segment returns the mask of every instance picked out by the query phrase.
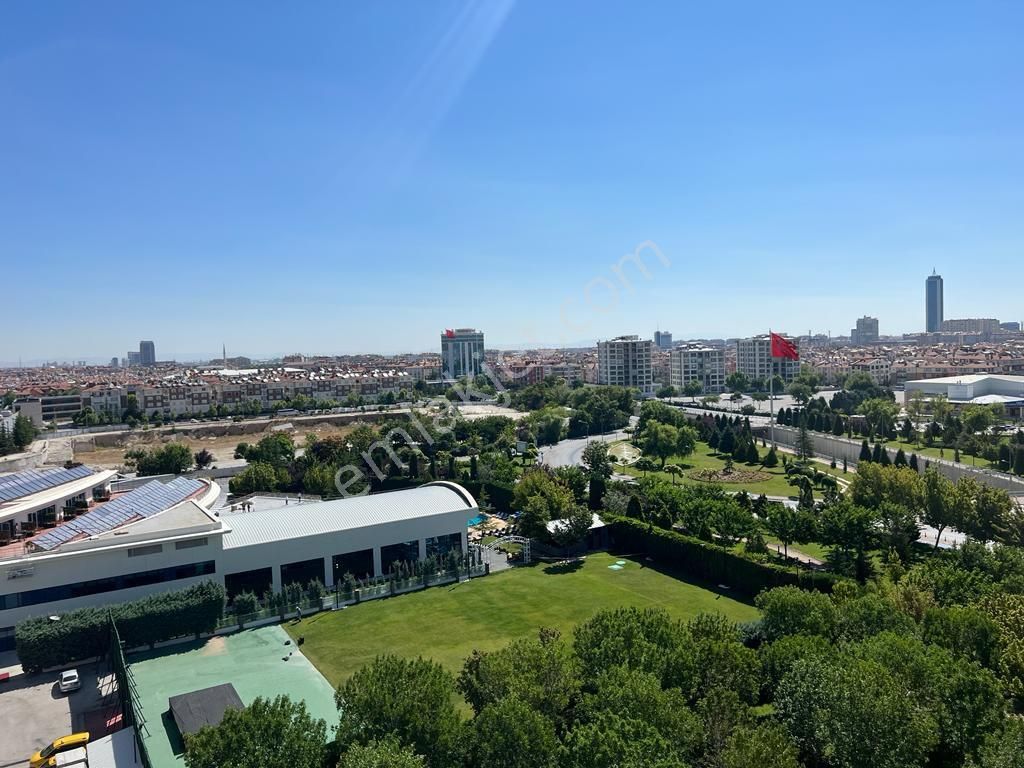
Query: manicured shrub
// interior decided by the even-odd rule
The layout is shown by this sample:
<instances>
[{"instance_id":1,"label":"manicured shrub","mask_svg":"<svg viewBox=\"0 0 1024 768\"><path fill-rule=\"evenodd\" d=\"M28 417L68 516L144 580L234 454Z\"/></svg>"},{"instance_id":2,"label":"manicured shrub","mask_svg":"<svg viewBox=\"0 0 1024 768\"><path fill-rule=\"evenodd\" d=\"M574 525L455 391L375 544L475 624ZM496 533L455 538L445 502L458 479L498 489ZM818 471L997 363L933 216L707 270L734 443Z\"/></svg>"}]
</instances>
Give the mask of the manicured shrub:
<instances>
[{"instance_id":1,"label":"manicured shrub","mask_svg":"<svg viewBox=\"0 0 1024 768\"><path fill-rule=\"evenodd\" d=\"M841 577L828 573L798 570L757 559L708 542L672 531L655 527L638 520L606 514L602 516L610 526L614 544L624 550L646 552L656 562L691 577L717 584L722 583L744 594L752 597L767 589L780 586L796 586L828 592Z\"/></svg>"},{"instance_id":2,"label":"manicured shrub","mask_svg":"<svg viewBox=\"0 0 1024 768\"><path fill-rule=\"evenodd\" d=\"M109 647L110 616L115 619L122 640L126 648L152 644L181 636L212 632L223 614L225 595L222 585L209 581L182 590L157 594L132 602L97 608L84 608L61 615L57 622L45 617L30 618L18 624L15 631L16 647L19 659L26 672L35 673L45 668L65 665L72 662L103 655Z\"/></svg>"}]
</instances>

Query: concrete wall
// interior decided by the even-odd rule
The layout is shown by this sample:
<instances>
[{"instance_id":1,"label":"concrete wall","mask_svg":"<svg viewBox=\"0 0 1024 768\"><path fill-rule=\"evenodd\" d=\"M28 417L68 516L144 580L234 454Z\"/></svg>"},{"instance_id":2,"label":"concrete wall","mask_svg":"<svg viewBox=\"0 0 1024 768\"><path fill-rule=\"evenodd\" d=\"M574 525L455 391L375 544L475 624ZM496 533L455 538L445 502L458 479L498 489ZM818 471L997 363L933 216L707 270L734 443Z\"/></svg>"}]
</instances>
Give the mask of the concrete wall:
<instances>
[{"instance_id":1,"label":"concrete wall","mask_svg":"<svg viewBox=\"0 0 1024 768\"><path fill-rule=\"evenodd\" d=\"M46 440L34 442L33 447L38 446L41 450L11 454L0 458L0 473L14 472L41 467L45 465L48 454L48 444Z\"/></svg>"},{"instance_id":2,"label":"concrete wall","mask_svg":"<svg viewBox=\"0 0 1024 768\"><path fill-rule=\"evenodd\" d=\"M996 487L1005 489L1014 494L1024 494L1024 479L987 469L972 466L969 460L958 464L950 460L941 460L919 455L919 470L924 472L926 461L944 476L954 481L963 476L970 476L978 481ZM851 468L857 465L861 447L861 440L852 440L816 432L810 432L817 456L827 459L834 458L840 466L845 455ZM782 446L790 448L795 447L798 430L775 424L774 431L775 441ZM768 440L769 427L756 430ZM895 458L896 449L889 449L890 458ZM947 453L951 458L953 454L952 449L948 449ZM912 451L905 451L908 459Z\"/></svg>"}]
</instances>

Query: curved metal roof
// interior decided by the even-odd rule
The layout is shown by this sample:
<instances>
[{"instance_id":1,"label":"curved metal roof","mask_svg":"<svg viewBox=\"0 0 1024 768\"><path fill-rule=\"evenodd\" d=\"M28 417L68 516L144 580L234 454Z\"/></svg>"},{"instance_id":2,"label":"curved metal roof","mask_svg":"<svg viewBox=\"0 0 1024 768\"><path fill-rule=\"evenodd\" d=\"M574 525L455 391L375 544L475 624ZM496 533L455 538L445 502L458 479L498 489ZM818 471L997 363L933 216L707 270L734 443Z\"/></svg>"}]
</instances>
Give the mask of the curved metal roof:
<instances>
[{"instance_id":1,"label":"curved metal roof","mask_svg":"<svg viewBox=\"0 0 1024 768\"><path fill-rule=\"evenodd\" d=\"M416 488L342 499L305 503L292 503L273 508L224 515L222 519L231 528L223 536L223 549L249 546L339 532L382 524L462 511L468 513L477 508L477 503L468 490L453 482L442 481L425 484Z\"/></svg>"}]
</instances>

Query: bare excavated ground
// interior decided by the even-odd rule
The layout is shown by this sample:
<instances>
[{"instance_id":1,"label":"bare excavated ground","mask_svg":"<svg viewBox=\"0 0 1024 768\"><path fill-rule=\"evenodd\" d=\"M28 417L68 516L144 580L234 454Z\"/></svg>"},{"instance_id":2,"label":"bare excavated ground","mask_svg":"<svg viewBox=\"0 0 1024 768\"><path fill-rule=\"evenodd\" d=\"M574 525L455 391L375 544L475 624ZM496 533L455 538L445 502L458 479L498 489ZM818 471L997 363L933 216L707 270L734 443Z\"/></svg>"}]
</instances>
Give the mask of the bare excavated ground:
<instances>
[{"instance_id":1,"label":"bare excavated ground","mask_svg":"<svg viewBox=\"0 0 1024 768\"><path fill-rule=\"evenodd\" d=\"M123 467L125 451L140 447L150 448L175 442L186 444L193 453L206 449L214 455L214 465L234 460L234 451L240 442L255 443L271 432L270 423L264 431L241 435L209 435L204 437L194 436L181 432L174 433L150 431L126 433L113 445L100 447L88 438L76 438L74 448L74 459L94 467L116 469ZM303 444L306 434L314 434L320 439L332 436L344 436L355 428L354 424L335 425L331 424L303 425L288 430L299 447ZM274 423L277 428L283 427L278 423Z\"/></svg>"}]
</instances>

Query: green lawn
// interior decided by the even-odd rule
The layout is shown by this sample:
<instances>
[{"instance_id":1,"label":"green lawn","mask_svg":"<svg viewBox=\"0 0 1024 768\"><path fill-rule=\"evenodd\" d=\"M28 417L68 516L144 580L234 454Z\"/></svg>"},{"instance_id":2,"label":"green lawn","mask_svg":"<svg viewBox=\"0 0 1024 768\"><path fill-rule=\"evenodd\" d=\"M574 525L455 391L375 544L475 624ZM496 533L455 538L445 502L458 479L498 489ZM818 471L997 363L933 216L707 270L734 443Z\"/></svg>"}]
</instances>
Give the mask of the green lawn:
<instances>
[{"instance_id":1,"label":"green lawn","mask_svg":"<svg viewBox=\"0 0 1024 768\"><path fill-rule=\"evenodd\" d=\"M534 564L452 586L436 587L406 595L368 602L335 612L325 612L285 626L292 637L304 636L303 652L333 686L338 684L380 653L391 653L412 657L420 655L435 659L456 673L473 649L494 650L517 638L531 635L541 626L555 627L568 635L574 626L604 608L661 606L677 617L688 618L702 612L721 612L736 622L757 618L756 608L710 590L660 573L639 560L626 558L622 570L608 569L619 558L595 552L579 567Z\"/></svg>"},{"instance_id":2,"label":"green lawn","mask_svg":"<svg viewBox=\"0 0 1024 768\"><path fill-rule=\"evenodd\" d=\"M937 445L926 447L922 444L919 448L915 442L906 442L898 440L889 440L884 443L893 457L899 448L903 449L908 460L913 453L917 454L923 466L923 459L941 458L952 462L956 453L954 447L941 448ZM980 456L974 457L969 453L961 452L961 464L966 466L989 467L990 463Z\"/></svg>"},{"instance_id":3,"label":"green lawn","mask_svg":"<svg viewBox=\"0 0 1024 768\"><path fill-rule=\"evenodd\" d=\"M781 462L783 452L779 452L779 465L772 469L749 465L740 462L734 463L734 469L739 470L763 472L771 476L768 480L753 482L721 483L726 490L735 491L745 490L752 495L764 494L770 496L798 497L798 491L788 484ZM683 483L707 483L690 475L703 469L722 470L725 465L725 459L716 455L706 443L698 442L695 452L684 459L674 458L669 460L667 464L677 464L684 469L684 474L676 480ZM841 479L845 478L840 468L832 472L827 464L815 463L814 467L822 472L834 475ZM615 469L641 478L645 474L633 466L620 466ZM658 471L646 473L672 482L673 476L667 472ZM757 446L762 457L767 453L767 449Z\"/></svg>"}]
</instances>

